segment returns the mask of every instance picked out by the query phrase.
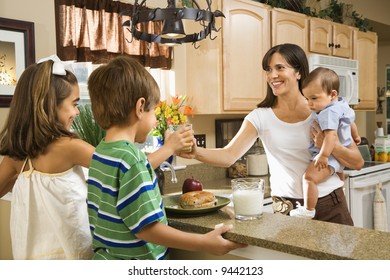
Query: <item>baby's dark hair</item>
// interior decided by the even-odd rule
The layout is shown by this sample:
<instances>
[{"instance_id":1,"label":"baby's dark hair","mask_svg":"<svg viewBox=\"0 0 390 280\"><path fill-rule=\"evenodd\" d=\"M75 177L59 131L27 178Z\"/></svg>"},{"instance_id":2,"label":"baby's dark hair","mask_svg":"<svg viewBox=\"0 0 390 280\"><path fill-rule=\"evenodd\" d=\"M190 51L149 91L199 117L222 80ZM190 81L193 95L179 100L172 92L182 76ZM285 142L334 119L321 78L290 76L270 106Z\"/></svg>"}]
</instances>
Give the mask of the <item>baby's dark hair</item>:
<instances>
[{"instance_id":1,"label":"baby's dark hair","mask_svg":"<svg viewBox=\"0 0 390 280\"><path fill-rule=\"evenodd\" d=\"M33 64L25 69L18 81L15 90L10 106L9 114L5 125L0 134L0 154L8 156L17 160L23 160L27 157L33 159L45 152L46 147L57 138L64 137L69 137L76 138L77 136L71 132L58 120L57 111L58 107L71 93L73 86L77 85L77 79L73 73L66 71L66 75L58 75L52 74L53 61L49 60L38 64Z\"/></svg>"},{"instance_id":2,"label":"baby's dark hair","mask_svg":"<svg viewBox=\"0 0 390 280\"><path fill-rule=\"evenodd\" d=\"M321 86L322 90L328 94L328 95L331 94L331 90L336 90L338 94L340 83L339 78L336 72L328 68L322 67L318 67L311 71L307 77L303 81L302 87L304 88L310 83L318 79L319 79Z\"/></svg>"},{"instance_id":3,"label":"baby's dark hair","mask_svg":"<svg viewBox=\"0 0 390 280\"><path fill-rule=\"evenodd\" d=\"M137 101L141 98L145 98L145 111L150 111L157 105L160 99L160 92L157 83L148 71L137 61L127 56L121 56L112 60L107 64L101 66L92 72L88 80L88 88L91 101L91 105L94 117L96 121L103 129L107 129L115 125L124 125L128 123L131 111L135 108Z\"/></svg>"}]
</instances>

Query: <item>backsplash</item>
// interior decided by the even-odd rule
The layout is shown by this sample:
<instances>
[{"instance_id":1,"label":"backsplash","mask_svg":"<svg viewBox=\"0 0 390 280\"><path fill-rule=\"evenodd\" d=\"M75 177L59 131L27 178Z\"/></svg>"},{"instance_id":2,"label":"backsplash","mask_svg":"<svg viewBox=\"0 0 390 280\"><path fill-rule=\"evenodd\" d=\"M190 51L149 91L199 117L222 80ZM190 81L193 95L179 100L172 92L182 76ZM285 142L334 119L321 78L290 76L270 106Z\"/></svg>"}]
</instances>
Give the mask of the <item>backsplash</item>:
<instances>
[{"instance_id":1,"label":"backsplash","mask_svg":"<svg viewBox=\"0 0 390 280\"><path fill-rule=\"evenodd\" d=\"M164 194L172 193L181 191L184 180L188 178L193 178L203 183L209 181L224 179L227 177L227 168L219 167L215 167L205 164L201 163L201 164L188 165L185 169L176 171L176 175L179 183L171 183L171 171L164 172L165 176Z\"/></svg>"}]
</instances>

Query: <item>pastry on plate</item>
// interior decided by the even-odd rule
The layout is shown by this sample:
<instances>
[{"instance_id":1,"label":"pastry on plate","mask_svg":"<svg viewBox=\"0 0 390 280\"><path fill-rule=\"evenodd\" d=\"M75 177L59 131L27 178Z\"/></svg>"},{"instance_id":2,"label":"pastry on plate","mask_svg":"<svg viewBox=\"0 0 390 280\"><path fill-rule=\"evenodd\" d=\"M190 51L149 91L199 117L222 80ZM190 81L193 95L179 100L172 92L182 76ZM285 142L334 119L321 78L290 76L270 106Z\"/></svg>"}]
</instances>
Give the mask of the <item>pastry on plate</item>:
<instances>
[{"instance_id":1,"label":"pastry on plate","mask_svg":"<svg viewBox=\"0 0 390 280\"><path fill-rule=\"evenodd\" d=\"M214 194L210 192L204 191L191 191L193 192L189 192L182 194L179 198L179 204L183 209L187 209L206 208L213 207L217 205L218 201Z\"/></svg>"}]
</instances>

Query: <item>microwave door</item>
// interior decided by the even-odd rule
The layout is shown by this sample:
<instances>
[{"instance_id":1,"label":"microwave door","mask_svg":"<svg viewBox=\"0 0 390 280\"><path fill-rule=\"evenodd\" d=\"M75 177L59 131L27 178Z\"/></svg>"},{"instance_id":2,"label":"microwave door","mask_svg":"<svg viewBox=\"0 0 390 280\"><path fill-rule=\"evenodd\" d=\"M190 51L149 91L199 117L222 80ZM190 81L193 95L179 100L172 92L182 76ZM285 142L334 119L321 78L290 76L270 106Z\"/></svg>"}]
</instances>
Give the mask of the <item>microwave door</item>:
<instances>
[{"instance_id":1,"label":"microwave door","mask_svg":"<svg viewBox=\"0 0 390 280\"><path fill-rule=\"evenodd\" d=\"M339 91L339 95L345 99L350 105L358 104L358 99L357 94L354 93L358 90L355 86L354 79L357 79L356 78L352 72L348 71L339 71L341 70L335 72L339 75L340 84Z\"/></svg>"},{"instance_id":2,"label":"microwave door","mask_svg":"<svg viewBox=\"0 0 390 280\"><path fill-rule=\"evenodd\" d=\"M346 81L347 89L349 89L349 92L347 93L349 97L349 104L352 105L358 104L359 100L358 95L357 73L353 71L346 71Z\"/></svg>"},{"instance_id":3,"label":"microwave door","mask_svg":"<svg viewBox=\"0 0 390 280\"><path fill-rule=\"evenodd\" d=\"M351 98L351 91L350 93L347 89L349 88L350 82L349 82L347 77L344 74L338 73L340 83L339 88L339 96L343 97L348 103L350 103L349 102Z\"/></svg>"}]
</instances>

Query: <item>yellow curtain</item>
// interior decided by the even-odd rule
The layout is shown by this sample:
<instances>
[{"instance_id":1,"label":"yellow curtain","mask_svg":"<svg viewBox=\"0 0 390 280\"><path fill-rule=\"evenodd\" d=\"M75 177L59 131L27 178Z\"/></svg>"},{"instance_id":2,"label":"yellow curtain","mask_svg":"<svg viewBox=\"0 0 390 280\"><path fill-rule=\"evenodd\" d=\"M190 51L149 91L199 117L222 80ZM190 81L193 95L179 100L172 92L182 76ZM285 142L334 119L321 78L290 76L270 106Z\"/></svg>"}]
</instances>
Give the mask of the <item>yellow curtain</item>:
<instances>
[{"instance_id":1,"label":"yellow curtain","mask_svg":"<svg viewBox=\"0 0 390 280\"><path fill-rule=\"evenodd\" d=\"M57 45L57 55L63 60L90 61L94 63L105 63L116 56L121 55L129 55L136 59L146 67L167 69L171 69L172 52L171 47L163 46L156 43L150 43L133 39L131 34L123 23L131 18L127 16L121 16L121 12L133 9L133 5L117 1L107 0L55 0L56 31ZM160 33L162 28L162 22L149 22L141 25L141 31L149 33Z\"/></svg>"}]
</instances>

